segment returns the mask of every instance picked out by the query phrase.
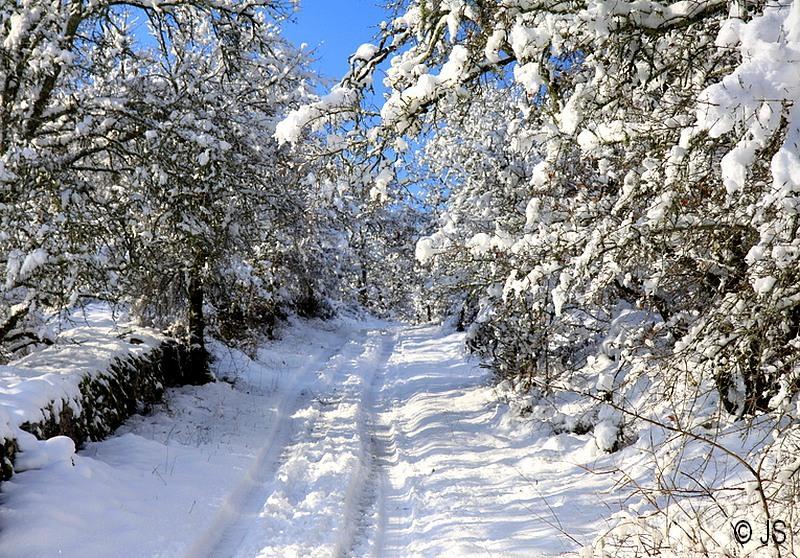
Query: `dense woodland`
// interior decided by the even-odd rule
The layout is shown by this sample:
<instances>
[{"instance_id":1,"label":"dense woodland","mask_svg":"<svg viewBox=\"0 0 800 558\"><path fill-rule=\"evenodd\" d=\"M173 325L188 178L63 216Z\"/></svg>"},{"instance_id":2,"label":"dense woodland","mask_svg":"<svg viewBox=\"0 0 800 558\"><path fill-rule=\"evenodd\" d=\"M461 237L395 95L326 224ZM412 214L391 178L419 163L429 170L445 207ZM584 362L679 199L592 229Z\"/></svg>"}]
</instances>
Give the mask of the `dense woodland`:
<instances>
[{"instance_id":1,"label":"dense woodland","mask_svg":"<svg viewBox=\"0 0 800 558\"><path fill-rule=\"evenodd\" d=\"M673 454L657 456L661 497L685 489L712 494L720 486L678 475L686 442L702 442L714 453L733 454L715 435L725 424L751 425L765 418L775 432L744 465L751 483L746 491L767 518L796 507L800 364L800 109L800 2L540 0L395 0L376 38L352 54L349 73L319 96L320 78L309 69L309 54L281 37L280 26L294 6L277 0L181 0L177 1L19 0L2 4L0 14L0 262L6 270L0 305L0 357L7 362L52 338L48 317L89 301L104 300L131 309L142 321L185 337L204 367L206 336L245 346L290 313L314 318L355 311L410 321L441 321L467 331L467 345L493 372L520 413L547 413L549 402L571 398L571 414L554 413L554 428L593 431L604 451L615 452L637 438L640 425L658 423L676 435ZM694 508L636 518L635 529L607 534L607 543L624 552L636 532L639 548L692 548L706 543ZM662 535L664 523L678 526L671 535ZM374 94L379 79L388 93Z\"/></svg>"}]
</instances>

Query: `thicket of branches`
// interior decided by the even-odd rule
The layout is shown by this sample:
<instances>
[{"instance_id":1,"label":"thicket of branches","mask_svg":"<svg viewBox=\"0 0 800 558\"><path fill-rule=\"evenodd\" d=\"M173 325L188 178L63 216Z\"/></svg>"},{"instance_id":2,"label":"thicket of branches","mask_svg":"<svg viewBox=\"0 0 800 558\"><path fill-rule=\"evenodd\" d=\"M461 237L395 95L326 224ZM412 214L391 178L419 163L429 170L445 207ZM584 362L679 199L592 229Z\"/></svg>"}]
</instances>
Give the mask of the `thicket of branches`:
<instances>
[{"instance_id":1,"label":"thicket of branches","mask_svg":"<svg viewBox=\"0 0 800 558\"><path fill-rule=\"evenodd\" d=\"M147 1L25 0L0 6L0 263L6 271L0 304L0 359L8 359L34 344L50 342L46 318L89 301L121 302L146 322L184 334L196 350L197 366L205 366L204 335L207 330L229 340L245 339L251 330L268 329L287 312L324 316L332 313L331 300L360 303L386 313L394 300L366 270L376 262L397 260L397 252L414 250L408 238L381 235L382 224L408 219L353 193L349 183L329 188L314 177L330 165L314 149L281 148L273 137L277 122L287 111L314 100L318 78L308 68L308 56L281 37L280 26L295 5L281 0L215 0Z\"/></svg>"}]
</instances>

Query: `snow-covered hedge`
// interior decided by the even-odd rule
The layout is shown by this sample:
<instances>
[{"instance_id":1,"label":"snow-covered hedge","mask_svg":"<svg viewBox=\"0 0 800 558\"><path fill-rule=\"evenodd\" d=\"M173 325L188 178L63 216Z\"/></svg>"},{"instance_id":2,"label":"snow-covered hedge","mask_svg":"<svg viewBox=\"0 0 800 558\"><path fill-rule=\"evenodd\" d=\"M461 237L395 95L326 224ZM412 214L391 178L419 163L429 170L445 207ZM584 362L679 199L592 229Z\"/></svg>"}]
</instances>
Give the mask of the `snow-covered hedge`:
<instances>
[{"instance_id":1,"label":"snow-covered hedge","mask_svg":"<svg viewBox=\"0 0 800 558\"><path fill-rule=\"evenodd\" d=\"M207 382L207 376L194 374L189 368L187 347L152 330L137 327L99 326L95 325L71 329L59 337L54 345L0 368L0 478L7 479L20 468L18 457L25 456L23 469L35 468L36 459L26 459L42 453L31 435L38 440L48 440L58 436L69 437L76 445L108 437L129 415L146 410L149 405L159 400L167 386Z\"/></svg>"}]
</instances>

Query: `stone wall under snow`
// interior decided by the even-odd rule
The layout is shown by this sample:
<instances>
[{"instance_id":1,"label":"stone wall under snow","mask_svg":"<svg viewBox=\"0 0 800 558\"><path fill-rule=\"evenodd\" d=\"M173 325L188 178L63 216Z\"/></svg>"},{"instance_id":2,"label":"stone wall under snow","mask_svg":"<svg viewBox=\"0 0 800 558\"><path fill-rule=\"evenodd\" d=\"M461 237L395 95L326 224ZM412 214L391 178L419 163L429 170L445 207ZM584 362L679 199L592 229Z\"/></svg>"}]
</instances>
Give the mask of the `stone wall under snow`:
<instances>
[{"instance_id":1,"label":"stone wall under snow","mask_svg":"<svg viewBox=\"0 0 800 558\"><path fill-rule=\"evenodd\" d=\"M160 400L167 386L203 383L209 379L202 370L197 375L190 370L187 347L150 329L115 322L95 315L85 326L71 327L58 336L54 345L0 367L0 479L6 480L16 471L42 466L57 447L68 453L87 441L97 441L110 435L126 418L135 413L147 411L150 405Z\"/></svg>"}]
</instances>

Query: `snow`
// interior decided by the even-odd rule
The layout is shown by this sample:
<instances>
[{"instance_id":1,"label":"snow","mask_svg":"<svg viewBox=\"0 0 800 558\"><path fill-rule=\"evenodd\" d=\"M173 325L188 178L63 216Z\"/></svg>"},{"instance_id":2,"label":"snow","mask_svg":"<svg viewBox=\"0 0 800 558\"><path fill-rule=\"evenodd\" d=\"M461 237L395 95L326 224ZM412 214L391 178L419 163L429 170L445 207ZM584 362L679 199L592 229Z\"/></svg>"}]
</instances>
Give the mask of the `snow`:
<instances>
[{"instance_id":1,"label":"snow","mask_svg":"<svg viewBox=\"0 0 800 558\"><path fill-rule=\"evenodd\" d=\"M455 43L458 39L458 33L460 22L465 10L465 4L464 0L445 0L443 3L443 7L447 9L448 13L446 17L449 37L451 43Z\"/></svg>"},{"instance_id":2,"label":"snow","mask_svg":"<svg viewBox=\"0 0 800 558\"><path fill-rule=\"evenodd\" d=\"M493 31L493 33L488 38L485 49L485 56L488 61L492 63L496 63L500 62L500 51L504 42L506 40L507 34L504 28L500 27Z\"/></svg>"},{"instance_id":3,"label":"snow","mask_svg":"<svg viewBox=\"0 0 800 558\"><path fill-rule=\"evenodd\" d=\"M415 5L411 5L405 14L394 19L392 25L395 29L412 28L416 27L421 22L422 18L421 9Z\"/></svg>"},{"instance_id":4,"label":"snow","mask_svg":"<svg viewBox=\"0 0 800 558\"><path fill-rule=\"evenodd\" d=\"M436 328L409 328L400 334L395 352L389 360L382 400L390 402L379 413L390 451L383 496L385 513L384 556L517 556L562 555L578 550L580 543L589 544L603 524L604 509L597 505L597 492L608 489L611 478L590 474L581 464L599 465L597 455L589 449L590 436L566 433L554 436L538 422L516 418L499 400L485 370L463 358L463 334L445 334Z\"/></svg>"},{"instance_id":5,"label":"snow","mask_svg":"<svg viewBox=\"0 0 800 558\"><path fill-rule=\"evenodd\" d=\"M468 69L469 51L462 45L456 45L452 47L448 60L442 67L438 78L443 82L447 83L456 84L463 80Z\"/></svg>"},{"instance_id":6,"label":"snow","mask_svg":"<svg viewBox=\"0 0 800 558\"><path fill-rule=\"evenodd\" d=\"M492 237L486 233L481 232L476 234L467 242L467 246L474 255L483 255L489 252L492 246Z\"/></svg>"},{"instance_id":7,"label":"snow","mask_svg":"<svg viewBox=\"0 0 800 558\"><path fill-rule=\"evenodd\" d=\"M770 276L759 278L754 280L753 285L754 290L759 294L763 295L769 293L773 288L777 281L776 277Z\"/></svg>"},{"instance_id":8,"label":"snow","mask_svg":"<svg viewBox=\"0 0 800 558\"><path fill-rule=\"evenodd\" d=\"M594 428L594 440L600 450L608 452L614 447L617 441L619 428L617 424L614 423L610 420L606 419L599 422Z\"/></svg>"},{"instance_id":9,"label":"snow","mask_svg":"<svg viewBox=\"0 0 800 558\"><path fill-rule=\"evenodd\" d=\"M250 498L291 438L292 417L303 403L312 405L313 395L306 386L315 376L317 367L346 343L346 336L331 330L301 330L295 341L263 349L255 362L238 352L214 345L218 372L234 384L222 381L200 387L186 387L170 390L169 403L151 417L134 416L110 440L89 444L74 457L74 464L58 462L35 471L22 472L3 484L3 504L0 510L0 547L10 556L172 556L191 555L195 546L207 555L218 541L215 536L248 512L252 504Z\"/></svg>"},{"instance_id":10,"label":"snow","mask_svg":"<svg viewBox=\"0 0 800 558\"><path fill-rule=\"evenodd\" d=\"M441 235L437 233L428 237L424 237L418 240L415 247L415 257L419 262L424 263L430 260L430 259L441 251L440 239Z\"/></svg>"},{"instance_id":11,"label":"snow","mask_svg":"<svg viewBox=\"0 0 800 558\"><path fill-rule=\"evenodd\" d=\"M17 12L13 13L9 18L9 29L3 43L4 48L12 50L20 46L28 30L41 18L42 12L41 7L26 7Z\"/></svg>"},{"instance_id":12,"label":"snow","mask_svg":"<svg viewBox=\"0 0 800 558\"><path fill-rule=\"evenodd\" d=\"M724 186L730 196L739 196L744 189L748 174L765 152L772 153L770 164L772 181L749 211L753 214L752 225L759 230L759 243L751 248L747 258L748 263L760 260L784 268L796 262L796 257L781 249L792 244L793 219L800 209L797 198L800 187L800 159L797 154L797 145L800 140L800 78L800 57L800 7L797 2L768 4L760 14L746 21L735 21L735 16L723 25L717 38L717 44L737 49L742 62L718 83L707 88L700 96L697 113L697 125L714 138L733 132L738 139L735 147L725 154L722 164ZM780 253L772 255L776 246Z\"/></svg>"},{"instance_id":13,"label":"snow","mask_svg":"<svg viewBox=\"0 0 800 558\"><path fill-rule=\"evenodd\" d=\"M525 228L530 229L536 226L540 214L541 208L541 200L535 197L530 199L526 206L525 212L526 222Z\"/></svg>"},{"instance_id":14,"label":"snow","mask_svg":"<svg viewBox=\"0 0 800 558\"><path fill-rule=\"evenodd\" d=\"M122 317L116 320L110 308L104 305L94 305L83 311L76 312L60 325L63 329L53 345L24 357L7 365L0 365L0 438L17 438L22 434L17 427L26 422L38 423L45 418L42 411L51 403L55 403L54 410L58 412L63 401L68 403L76 413L80 412L79 401L81 397L80 386L85 379L95 377L106 372L114 359L130 355L142 355L163 343L164 337L154 330L139 327Z\"/></svg>"},{"instance_id":15,"label":"snow","mask_svg":"<svg viewBox=\"0 0 800 558\"><path fill-rule=\"evenodd\" d=\"M545 81L542 77L539 70L539 64L534 62L529 62L523 65L518 65L514 66L513 74L516 82L522 85L530 95L534 95L538 94L541 87L545 85Z\"/></svg>"},{"instance_id":16,"label":"snow","mask_svg":"<svg viewBox=\"0 0 800 558\"><path fill-rule=\"evenodd\" d=\"M385 167L375 178L374 185L370 190L370 199L384 202L389 199L388 185L394 180L394 174L391 169Z\"/></svg>"},{"instance_id":17,"label":"snow","mask_svg":"<svg viewBox=\"0 0 800 558\"><path fill-rule=\"evenodd\" d=\"M565 554L591 543L611 513L620 510L611 498L599 507L597 497L614 486L615 476L592 474L591 469L609 467L615 458L602 452L590 434L555 434L539 420L521 419L499 400L485 369L464 357L464 336L434 327L410 327L377 321L357 322L341 319L330 323L294 321L279 341L264 344L253 358L213 343L218 383L169 390L167 402L149 416L134 416L109 440L89 444L75 455L65 439L56 438L28 453L25 470L4 484L0 517L0 547L7 556L250 556L456 556Z\"/></svg>"},{"instance_id":18,"label":"snow","mask_svg":"<svg viewBox=\"0 0 800 558\"><path fill-rule=\"evenodd\" d=\"M368 43L364 43L358 47L352 58L355 60L360 60L367 61L374 57L379 50L378 46Z\"/></svg>"},{"instance_id":19,"label":"snow","mask_svg":"<svg viewBox=\"0 0 800 558\"><path fill-rule=\"evenodd\" d=\"M381 108L380 115L385 125L396 128L400 132L405 132L410 125L409 118L422 108L424 104L432 101L446 89L456 87L466 80L472 67L469 58L469 51L462 45L453 45L447 60L442 66L438 75L434 75L426 72L419 75L415 84L400 91L396 91L392 93Z\"/></svg>"},{"instance_id":20,"label":"snow","mask_svg":"<svg viewBox=\"0 0 800 558\"><path fill-rule=\"evenodd\" d=\"M558 118L560 127L563 132L569 135L574 135L581 121L582 117L580 110L581 94L584 88L582 84L579 84L562 110Z\"/></svg>"},{"instance_id":21,"label":"snow","mask_svg":"<svg viewBox=\"0 0 800 558\"><path fill-rule=\"evenodd\" d=\"M26 432L20 432L17 438L20 452L14 463L15 472L19 473L24 471L43 468L58 463L69 462L71 465L76 448L73 440L65 436L57 436L41 442L34 436Z\"/></svg>"},{"instance_id":22,"label":"snow","mask_svg":"<svg viewBox=\"0 0 800 558\"><path fill-rule=\"evenodd\" d=\"M6 290L11 290L18 277L21 266L21 253L17 249L7 255L6 270L6 277L5 286Z\"/></svg>"},{"instance_id":23,"label":"snow","mask_svg":"<svg viewBox=\"0 0 800 558\"><path fill-rule=\"evenodd\" d=\"M510 32L509 42L517 60L523 62L537 58L540 50L547 45L550 40L549 34L540 28L528 26L522 19L518 19L513 26Z\"/></svg>"},{"instance_id":24,"label":"snow","mask_svg":"<svg viewBox=\"0 0 800 558\"><path fill-rule=\"evenodd\" d=\"M630 2L596 3L606 8L602 15L606 18L610 16L626 16L637 25L649 29L659 29L677 21L693 18L720 5L726 3L722 0L707 0L703 1L691 0L682 0L666 5L661 3L644 0L635 0Z\"/></svg>"},{"instance_id":25,"label":"snow","mask_svg":"<svg viewBox=\"0 0 800 558\"><path fill-rule=\"evenodd\" d=\"M35 270L43 265L47 262L48 256L47 251L41 248L37 248L27 255L19 271L19 278L28 278Z\"/></svg>"},{"instance_id":26,"label":"snow","mask_svg":"<svg viewBox=\"0 0 800 558\"><path fill-rule=\"evenodd\" d=\"M346 107L352 103L356 97L355 91L343 86L336 86L327 94L314 103L301 106L300 108L290 111L288 115L276 125L274 136L280 144L288 143L295 144L300 139L303 129L315 120L322 118L329 112Z\"/></svg>"}]
</instances>

